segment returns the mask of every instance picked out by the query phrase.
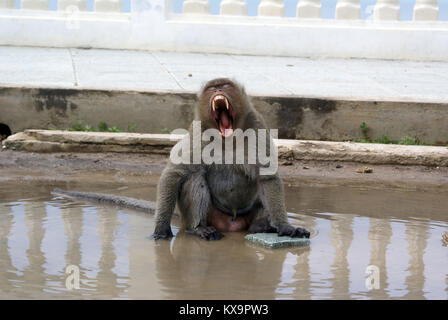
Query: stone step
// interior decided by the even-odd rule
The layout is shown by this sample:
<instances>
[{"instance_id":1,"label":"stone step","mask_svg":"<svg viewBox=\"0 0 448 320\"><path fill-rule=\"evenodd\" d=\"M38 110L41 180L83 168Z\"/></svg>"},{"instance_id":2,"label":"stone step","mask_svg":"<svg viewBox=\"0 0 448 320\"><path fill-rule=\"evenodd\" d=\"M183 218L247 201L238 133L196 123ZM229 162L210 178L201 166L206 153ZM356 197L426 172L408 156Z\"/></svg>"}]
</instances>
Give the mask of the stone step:
<instances>
[{"instance_id":1,"label":"stone step","mask_svg":"<svg viewBox=\"0 0 448 320\"><path fill-rule=\"evenodd\" d=\"M20 151L37 152L113 152L136 153L159 153L168 155L173 145L181 139L182 135L93 132L81 132L50 130L27 130L11 136L3 142L3 148ZM305 160L355 162L374 164L418 165L433 166L448 166L448 147L418 146L395 145L389 144L375 144L344 142L312 141L277 139L275 141L278 147L279 158L286 161Z\"/></svg>"}]
</instances>

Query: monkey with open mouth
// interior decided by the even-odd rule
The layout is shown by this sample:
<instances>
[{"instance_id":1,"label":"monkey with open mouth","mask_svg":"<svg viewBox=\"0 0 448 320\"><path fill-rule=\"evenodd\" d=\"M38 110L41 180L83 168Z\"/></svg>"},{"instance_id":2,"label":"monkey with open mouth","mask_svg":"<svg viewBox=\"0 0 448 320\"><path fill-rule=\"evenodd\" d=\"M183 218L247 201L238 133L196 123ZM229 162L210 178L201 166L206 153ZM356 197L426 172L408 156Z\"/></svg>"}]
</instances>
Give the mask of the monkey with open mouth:
<instances>
[{"instance_id":1,"label":"monkey with open mouth","mask_svg":"<svg viewBox=\"0 0 448 320\"><path fill-rule=\"evenodd\" d=\"M153 239L168 239L173 236L170 224L172 215L177 204L186 231L207 240L220 240L223 236L222 232L243 231L247 230L252 233L263 232L275 232L279 235L309 238L310 234L306 229L293 227L288 221L285 207L283 185L277 173L263 175L259 173L262 166L259 162L238 164L173 163L170 159L158 183L155 215L156 223ZM236 129L244 131L252 128L258 136L259 129L267 129L263 118L255 109L246 94L243 86L227 78L220 78L208 81L199 93L195 112L197 120L201 121L201 130L218 129L223 139L232 139ZM193 138L192 128L190 126L190 134L177 144L190 143ZM273 142L268 134L267 150Z\"/></svg>"}]
</instances>

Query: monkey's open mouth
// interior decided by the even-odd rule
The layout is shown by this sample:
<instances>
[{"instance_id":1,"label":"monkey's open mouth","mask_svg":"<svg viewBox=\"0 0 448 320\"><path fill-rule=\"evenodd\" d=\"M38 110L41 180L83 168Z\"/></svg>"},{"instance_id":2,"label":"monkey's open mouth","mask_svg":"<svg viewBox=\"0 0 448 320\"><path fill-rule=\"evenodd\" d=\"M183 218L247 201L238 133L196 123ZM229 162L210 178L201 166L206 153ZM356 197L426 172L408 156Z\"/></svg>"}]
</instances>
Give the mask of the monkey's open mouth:
<instances>
[{"instance_id":1,"label":"monkey's open mouth","mask_svg":"<svg viewBox=\"0 0 448 320\"><path fill-rule=\"evenodd\" d=\"M222 136L225 137L232 135L233 131L234 111L229 101L223 94L218 94L211 98L211 117L215 120L217 128L218 128Z\"/></svg>"}]
</instances>

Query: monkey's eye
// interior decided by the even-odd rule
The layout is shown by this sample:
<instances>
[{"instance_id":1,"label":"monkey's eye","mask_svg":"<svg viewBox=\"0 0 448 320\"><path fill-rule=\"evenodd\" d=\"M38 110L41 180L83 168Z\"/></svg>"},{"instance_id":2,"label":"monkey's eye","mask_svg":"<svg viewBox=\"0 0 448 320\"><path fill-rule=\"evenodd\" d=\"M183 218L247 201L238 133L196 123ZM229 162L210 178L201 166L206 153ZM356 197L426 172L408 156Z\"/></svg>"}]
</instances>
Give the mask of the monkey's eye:
<instances>
[{"instance_id":1,"label":"monkey's eye","mask_svg":"<svg viewBox=\"0 0 448 320\"><path fill-rule=\"evenodd\" d=\"M222 88L226 89L224 88L229 88L232 86L229 84L223 84L222 87Z\"/></svg>"},{"instance_id":2,"label":"monkey's eye","mask_svg":"<svg viewBox=\"0 0 448 320\"><path fill-rule=\"evenodd\" d=\"M209 91L215 91L216 89L216 87L215 86L211 86L206 89Z\"/></svg>"}]
</instances>

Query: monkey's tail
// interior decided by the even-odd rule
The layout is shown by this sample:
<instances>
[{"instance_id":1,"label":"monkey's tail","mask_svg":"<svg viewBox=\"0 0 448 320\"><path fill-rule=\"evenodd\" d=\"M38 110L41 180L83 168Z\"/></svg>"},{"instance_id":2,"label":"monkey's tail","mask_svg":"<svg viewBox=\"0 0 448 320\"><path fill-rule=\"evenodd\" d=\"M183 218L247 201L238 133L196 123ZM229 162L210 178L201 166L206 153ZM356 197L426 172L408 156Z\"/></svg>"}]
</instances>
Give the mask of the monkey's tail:
<instances>
[{"instance_id":1,"label":"monkey's tail","mask_svg":"<svg viewBox=\"0 0 448 320\"><path fill-rule=\"evenodd\" d=\"M51 194L60 195L68 197L82 200L86 200L99 203L104 203L117 206L129 208L150 213L155 213L155 202L140 200L133 198L128 197L97 193L87 192L68 191L57 188L55 188Z\"/></svg>"}]
</instances>

